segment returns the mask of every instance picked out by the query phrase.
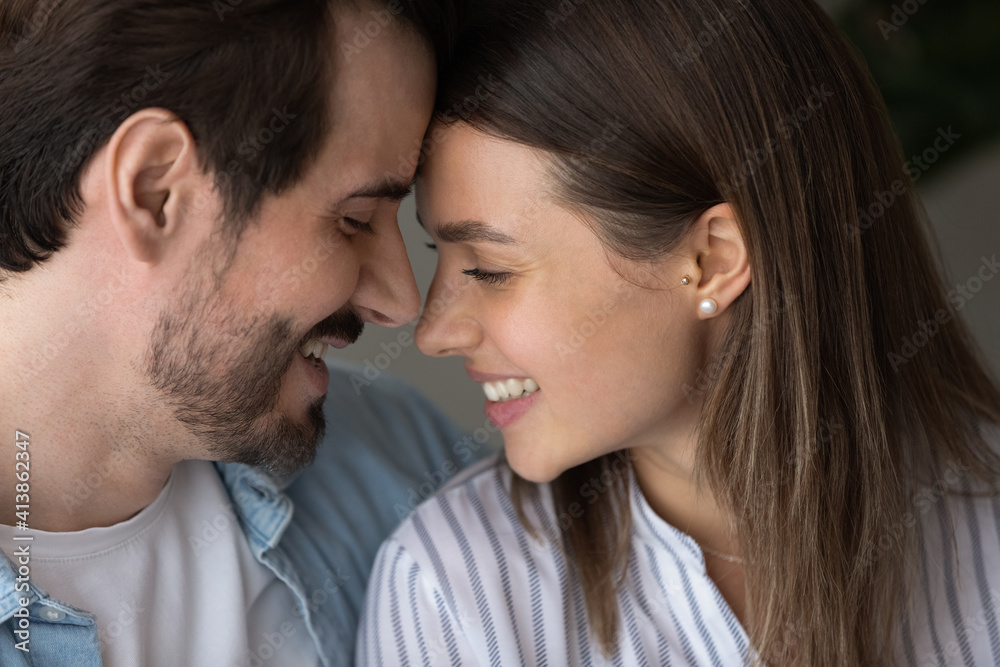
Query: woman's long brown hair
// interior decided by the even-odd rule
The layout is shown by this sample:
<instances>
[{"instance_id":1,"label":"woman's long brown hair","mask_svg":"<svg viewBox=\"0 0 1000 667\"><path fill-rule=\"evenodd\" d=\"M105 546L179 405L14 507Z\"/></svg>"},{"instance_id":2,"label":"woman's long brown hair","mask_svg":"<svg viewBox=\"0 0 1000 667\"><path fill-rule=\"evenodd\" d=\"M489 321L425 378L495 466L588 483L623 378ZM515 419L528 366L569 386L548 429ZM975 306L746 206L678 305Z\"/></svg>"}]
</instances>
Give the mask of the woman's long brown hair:
<instances>
[{"instance_id":1,"label":"woman's long brown hair","mask_svg":"<svg viewBox=\"0 0 1000 667\"><path fill-rule=\"evenodd\" d=\"M732 305L729 336L691 391L703 402L696 468L722 505L734 516L745 553L748 633L761 662L802 666L891 664L896 620L905 603L915 541L912 496L924 484L954 490L956 473L981 482L978 489L996 493L1000 459L978 427L1000 423L1000 394L959 314L963 297L945 290L923 213L880 95L857 54L820 8L808 0L604 0L600 2L532 1L503 3L503 10L468 32L456 52L456 69L441 84L439 122L466 122L479 130L548 152L560 200L584 214L608 248L626 258L647 259L667 254L705 209L729 201L737 213L751 262L752 284ZM629 551L628 497L623 476L562 535L582 583L592 631L604 646L616 638L619 626L615 597ZM582 482L613 468L607 456L568 471L553 483L559 513L579 498ZM515 477L512 492L518 503L530 484Z\"/></svg>"}]
</instances>

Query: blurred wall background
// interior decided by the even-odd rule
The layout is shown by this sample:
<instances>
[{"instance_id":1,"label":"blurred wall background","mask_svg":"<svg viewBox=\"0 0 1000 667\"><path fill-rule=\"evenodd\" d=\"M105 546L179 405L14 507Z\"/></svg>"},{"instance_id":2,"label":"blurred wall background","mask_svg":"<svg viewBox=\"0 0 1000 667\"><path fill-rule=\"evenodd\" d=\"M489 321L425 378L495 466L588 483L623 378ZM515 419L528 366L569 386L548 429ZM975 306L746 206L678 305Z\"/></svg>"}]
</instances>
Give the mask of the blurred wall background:
<instances>
[{"instance_id":1,"label":"blurred wall background","mask_svg":"<svg viewBox=\"0 0 1000 667\"><path fill-rule=\"evenodd\" d=\"M925 155L941 131L960 135L947 151L938 154L916 182L938 241L949 288L969 286L971 295L961 313L971 326L995 373L1000 375L1000 274L982 282L979 291L971 292L986 260L1000 256L1000 4L994 0L901 0L893 3L871 0L825 0L821 2L863 54L887 102L907 158ZM465 375L463 358L431 359L421 354L414 344L400 344L399 333L405 332L402 342L412 341L415 322L393 331L369 325L360 342L344 351L331 350L329 356L371 365L368 372L389 372L417 386L461 426L470 431L484 426L482 389ZM416 222L412 197L403 204L398 220L409 250L416 279L424 297L434 273L436 255L423 245L429 239ZM493 434L491 443L499 446L500 434Z\"/></svg>"}]
</instances>

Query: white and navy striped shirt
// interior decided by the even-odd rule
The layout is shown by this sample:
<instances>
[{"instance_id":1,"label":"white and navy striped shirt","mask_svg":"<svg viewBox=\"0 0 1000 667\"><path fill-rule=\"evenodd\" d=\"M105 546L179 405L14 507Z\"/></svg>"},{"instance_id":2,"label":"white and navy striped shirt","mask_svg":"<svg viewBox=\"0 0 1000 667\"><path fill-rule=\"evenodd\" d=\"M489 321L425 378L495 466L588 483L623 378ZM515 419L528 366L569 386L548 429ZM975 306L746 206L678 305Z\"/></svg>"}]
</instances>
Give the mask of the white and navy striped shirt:
<instances>
[{"instance_id":1,"label":"white and navy striped shirt","mask_svg":"<svg viewBox=\"0 0 1000 667\"><path fill-rule=\"evenodd\" d=\"M541 531L541 543L530 536L519 521L508 493L510 470L505 466L490 460L467 471L411 514L382 547L376 560L359 631L357 666L372 666L517 665L588 666L743 665L752 654L746 633L707 573L698 543L654 514L633 479L631 485L633 520L631 557L617 603L622 623L617 642L607 659L591 636L582 588L559 546L557 522L549 485L540 485L525 504L525 514ZM900 625L897 657L899 665L1000 665L1000 500L993 498L960 498L936 493L915 505L921 543L919 587ZM961 562L956 562L949 536L940 519L951 512Z\"/></svg>"}]
</instances>

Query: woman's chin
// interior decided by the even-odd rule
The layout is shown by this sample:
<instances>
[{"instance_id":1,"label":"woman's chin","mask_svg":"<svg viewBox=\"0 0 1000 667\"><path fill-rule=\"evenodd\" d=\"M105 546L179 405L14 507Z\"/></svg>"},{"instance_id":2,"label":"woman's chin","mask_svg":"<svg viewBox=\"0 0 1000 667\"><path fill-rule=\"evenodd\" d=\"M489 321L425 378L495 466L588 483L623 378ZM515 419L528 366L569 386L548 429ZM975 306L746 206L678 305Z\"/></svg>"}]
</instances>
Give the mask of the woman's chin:
<instances>
[{"instance_id":1,"label":"woman's chin","mask_svg":"<svg viewBox=\"0 0 1000 667\"><path fill-rule=\"evenodd\" d=\"M506 458L512 470L525 480L539 484L551 482L570 467L555 460L544 452L534 451L526 451L508 442L505 446Z\"/></svg>"}]
</instances>

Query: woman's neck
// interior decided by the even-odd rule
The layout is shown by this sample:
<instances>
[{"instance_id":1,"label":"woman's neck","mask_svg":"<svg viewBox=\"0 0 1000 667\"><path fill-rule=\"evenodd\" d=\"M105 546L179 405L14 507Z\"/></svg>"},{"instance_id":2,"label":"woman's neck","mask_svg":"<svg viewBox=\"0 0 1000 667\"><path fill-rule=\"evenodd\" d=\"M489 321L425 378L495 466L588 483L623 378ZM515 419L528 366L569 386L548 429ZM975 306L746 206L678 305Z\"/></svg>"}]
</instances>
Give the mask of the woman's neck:
<instances>
[{"instance_id":1,"label":"woman's neck","mask_svg":"<svg viewBox=\"0 0 1000 667\"><path fill-rule=\"evenodd\" d=\"M636 479L647 502L655 513L670 524L692 537L703 549L707 576L712 579L740 623L747 629L745 575L742 559L743 550L729 514L720 507L707 485L698 485L693 474L693 446L679 457L666 452L662 448L640 447L631 450Z\"/></svg>"},{"instance_id":2,"label":"woman's neck","mask_svg":"<svg viewBox=\"0 0 1000 667\"><path fill-rule=\"evenodd\" d=\"M679 451L666 451L661 447L638 447L631 450L633 464L638 484L647 502L655 513L673 526L689 535L702 546L719 553L740 557L742 550L731 516L720 507L711 491L706 484L698 485L695 480L693 446Z\"/></svg>"}]
</instances>

